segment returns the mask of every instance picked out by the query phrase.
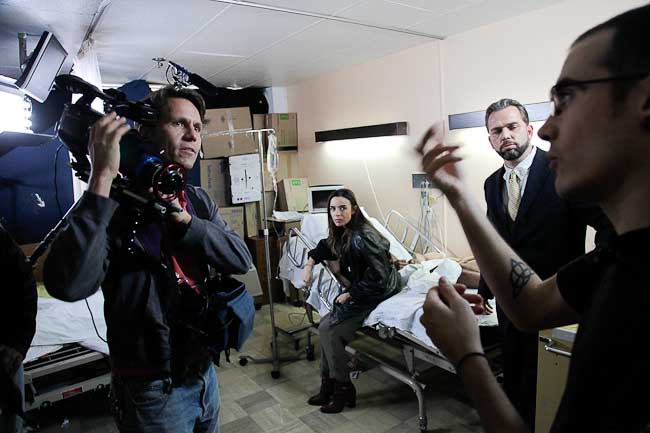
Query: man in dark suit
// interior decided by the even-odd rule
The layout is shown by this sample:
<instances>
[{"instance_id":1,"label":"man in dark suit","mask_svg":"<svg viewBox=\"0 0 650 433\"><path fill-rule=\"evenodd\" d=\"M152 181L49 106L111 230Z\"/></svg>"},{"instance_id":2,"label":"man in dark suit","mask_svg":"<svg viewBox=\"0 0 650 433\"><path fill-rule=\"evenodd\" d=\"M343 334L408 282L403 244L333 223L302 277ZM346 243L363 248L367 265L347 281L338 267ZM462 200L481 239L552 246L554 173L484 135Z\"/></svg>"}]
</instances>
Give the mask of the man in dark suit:
<instances>
[{"instance_id":1,"label":"man in dark suit","mask_svg":"<svg viewBox=\"0 0 650 433\"><path fill-rule=\"evenodd\" d=\"M504 165L487 178L484 185L488 217L499 233L513 249L543 279L554 275L559 268L585 252L585 237L587 224L598 230L597 243L613 231L606 218L597 207L566 201L558 196L554 188L555 175L549 168L546 153L530 143L533 133L527 111L523 105L513 99L501 99L488 107L486 111L486 126L492 148L504 159ZM534 429L537 367L537 334L524 332L516 328L497 304L499 326L502 334L504 390L530 428ZM494 297L481 277L479 292L484 300Z\"/></svg>"}]
</instances>

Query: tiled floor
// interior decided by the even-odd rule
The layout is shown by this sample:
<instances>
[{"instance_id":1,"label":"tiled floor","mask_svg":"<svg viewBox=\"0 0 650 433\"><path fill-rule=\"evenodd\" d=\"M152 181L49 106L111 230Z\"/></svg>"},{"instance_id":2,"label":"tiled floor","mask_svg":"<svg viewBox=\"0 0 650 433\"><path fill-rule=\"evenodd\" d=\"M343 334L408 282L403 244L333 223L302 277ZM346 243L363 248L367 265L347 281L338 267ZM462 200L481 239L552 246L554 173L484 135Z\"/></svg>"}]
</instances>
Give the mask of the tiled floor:
<instances>
[{"instance_id":1,"label":"tiled floor","mask_svg":"<svg viewBox=\"0 0 650 433\"><path fill-rule=\"evenodd\" d=\"M313 361L302 360L281 365L279 379L271 379L272 364L248 364L242 368L236 361L221 369L219 373L222 392L222 433L247 432L275 432L316 433L333 432L340 433L353 432L384 433L419 432L417 401L413 392L410 388L376 368L365 371L354 382L358 395L356 409L346 409L340 414L322 414L317 407L306 405L306 399L317 391L320 383L317 336L315 338L317 359ZM421 376L420 381L430 386L425 393L427 404L428 432L481 432L477 414L469 404L457 377L438 369L432 369ZM271 353L270 341L271 329L268 307L264 307L256 319L255 334L246 344L245 354L257 357L269 357ZM300 309L281 304L276 306L275 313L276 324L285 329L307 323ZM293 344L286 338L280 335L277 340L281 355L295 355ZM300 344L304 348L304 338Z\"/></svg>"},{"instance_id":2,"label":"tiled floor","mask_svg":"<svg viewBox=\"0 0 650 433\"><path fill-rule=\"evenodd\" d=\"M232 354L231 364L223 361L218 369L222 406L221 433L285 432L292 433L322 433L326 432L347 433L398 433L419 431L417 401L410 388L376 368L365 371L354 382L358 392L357 407L353 409L346 408L341 414L322 414L317 407L306 405L307 398L317 391L320 383L318 343L316 346L316 361L302 360L281 365L279 379L271 378L272 365L250 363L240 367L237 353ZM482 432L476 411L471 408L456 376L438 369L431 369L418 379L427 384L426 399L429 432L446 433ZM45 411L35 412L44 433L59 431L105 433L117 431L108 413L108 406L105 396L100 394L71 398ZM271 353L270 341L271 329L268 306L264 306L257 314L254 333L247 342L243 353L256 357L268 357ZM276 324L286 329L307 323L301 309L276 303L275 314ZM278 346L281 355L295 355L293 343L279 335Z\"/></svg>"}]
</instances>

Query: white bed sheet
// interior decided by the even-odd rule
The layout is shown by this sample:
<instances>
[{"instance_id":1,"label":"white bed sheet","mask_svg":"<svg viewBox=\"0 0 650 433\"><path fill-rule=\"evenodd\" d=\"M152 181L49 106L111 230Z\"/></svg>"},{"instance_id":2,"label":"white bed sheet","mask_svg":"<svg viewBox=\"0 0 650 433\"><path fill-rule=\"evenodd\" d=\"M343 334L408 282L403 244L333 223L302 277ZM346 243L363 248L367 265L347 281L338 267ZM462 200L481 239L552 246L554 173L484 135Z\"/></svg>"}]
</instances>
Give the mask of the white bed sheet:
<instances>
[{"instance_id":1,"label":"white bed sheet","mask_svg":"<svg viewBox=\"0 0 650 433\"><path fill-rule=\"evenodd\" d=\"M400 271L404 288L401 292L381 303L364 321L364 326L372 326L380 323L386 326L409 332L425 345L436 352L439 350L433 345L420 321L424 301L429 288L437 284L440 277L445 276L450 282L456 282L462 270L459 264L449 259L437 259L418 264L408 265ZM295 245L302 245L297 238L292 238L286 246L279 264L279 276L290 281L297 288L303 288L303 270L295 266L288 257L286 248L295 252ZM301 232L314 244L327 237L327 214L306 214L301 225ZM328 313L329 309L321 300L318 289L318 279L322 266L317 264L313 270L314 279L306 301L316 309L321 317ZM407 260L411 258L410 253L375 219L367 215L364 210L364 213L373 224L391 243L391 254L400 259ZM496 312L491 314L476 316L479 326L497 326L498 322ZM327 272L323 272L320 283L321 289L335 286L330 284L331 280ZM338 293L335 289L323 294L331 305Z\"/></svg>"},{"instance_id":2,"label":"white bed sheet","mask_svg":"<svg viewBox=\"0 0 650 433\"><path fill-rule=\"evenodd\" d=\"M24 362L28 362L48 353L58 350L65 344L76 343L88 348L105 354L109 353L107 344L98 337L97 333L106 340L106 324L103 309L104 298L102 293L99 289L95 294L87 298L88 306L84 300L73 302L66 302L50 298L38 298L38 309L36 323L36 332L30 348ZM88 307L89 305L97 328L96 333Z\"/></svg>"}]
</instances>

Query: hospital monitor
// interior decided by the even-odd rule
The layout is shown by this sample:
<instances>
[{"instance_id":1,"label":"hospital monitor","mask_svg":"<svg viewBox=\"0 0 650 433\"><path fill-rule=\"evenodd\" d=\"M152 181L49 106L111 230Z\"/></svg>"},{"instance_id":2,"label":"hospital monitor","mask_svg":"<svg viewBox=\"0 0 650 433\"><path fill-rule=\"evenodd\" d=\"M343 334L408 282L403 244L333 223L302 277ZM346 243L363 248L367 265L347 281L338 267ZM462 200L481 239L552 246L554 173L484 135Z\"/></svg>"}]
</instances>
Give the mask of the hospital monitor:
<instances>
[{"instance_id":1,"label":"hospital monitor","mask_svg":"<svg viewBox=\"0 0 650 433\"><path fill-rule=\"evenodd\" d=\"M22 74L16 81L15 84L18 88L22 89L24 93L41 103L47 98L51 89L54 79L58 74L68 54L56 37L50 32L45 31L41 36L39 41L30 57Z\"/></svg>"},{"instance_id":2,"label":"hospital monitor","mask_svg":"<svg viewBox=\"0 0 650 433\"><path fill-rule=\"evenodd\" d=\"M336 190L344 188L344 186L339 184L332 185L318 185L310 186L308 192L308 201L309 211L312 213L324 213L328 212L328 198Z\"/></svg>"}]
</instances>

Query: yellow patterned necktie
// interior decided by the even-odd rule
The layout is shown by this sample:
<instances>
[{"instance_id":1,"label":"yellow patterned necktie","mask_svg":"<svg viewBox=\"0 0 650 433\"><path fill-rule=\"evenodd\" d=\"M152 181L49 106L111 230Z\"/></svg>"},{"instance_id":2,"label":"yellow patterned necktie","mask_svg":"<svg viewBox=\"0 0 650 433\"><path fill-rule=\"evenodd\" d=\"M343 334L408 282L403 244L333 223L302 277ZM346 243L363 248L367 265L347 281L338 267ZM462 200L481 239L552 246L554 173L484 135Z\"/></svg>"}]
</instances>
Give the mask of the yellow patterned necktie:
<instances>
[{"instance_id":1,"label":"yellow patterned necktie","mask_svg":"<svg viewBox=\"0 0 650 433\"><path fill-rule=\"evenodd\" d=\"M520 179L516 174L514 170L512 170L509 177L508 200L508 211L509 215L513 221L515 221L520 203L521 199L521 190Z\"/></svg>"}]
</instances>

